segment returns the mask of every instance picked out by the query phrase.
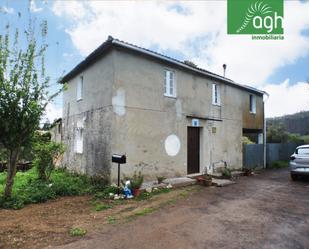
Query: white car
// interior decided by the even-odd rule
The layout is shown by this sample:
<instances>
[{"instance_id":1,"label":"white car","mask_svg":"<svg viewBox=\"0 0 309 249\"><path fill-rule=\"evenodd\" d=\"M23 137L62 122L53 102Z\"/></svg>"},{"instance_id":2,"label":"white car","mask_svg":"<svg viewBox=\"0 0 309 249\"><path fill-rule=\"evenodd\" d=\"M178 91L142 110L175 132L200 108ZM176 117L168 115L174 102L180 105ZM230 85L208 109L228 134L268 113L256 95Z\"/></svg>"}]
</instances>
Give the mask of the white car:
<instances>
[{"instance_id":1,"label":"white car","mask_svg":"<svg viewBox=\"0 0 309 249\"><path fill-rule=\"evenodd\" d=\"M289 164L290 168L291 179L294 181L297 180L298 176L303 175L309 175L309 143L308 145L304 145L297 147L293 155L291 155Z\"/></svg>"}]
</instances>

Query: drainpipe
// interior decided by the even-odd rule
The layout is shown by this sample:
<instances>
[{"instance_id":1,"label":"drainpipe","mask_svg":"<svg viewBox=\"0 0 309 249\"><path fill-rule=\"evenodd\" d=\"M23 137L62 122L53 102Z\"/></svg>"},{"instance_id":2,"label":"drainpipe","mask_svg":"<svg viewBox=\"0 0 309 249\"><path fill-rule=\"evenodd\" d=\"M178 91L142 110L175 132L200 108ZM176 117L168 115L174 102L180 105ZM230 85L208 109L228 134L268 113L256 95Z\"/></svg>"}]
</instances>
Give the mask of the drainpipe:
<instances>
[{"instance_id":1,"label":"drainpipe","mask_svg":"<svg viewBox=\"0 0 309 249\"><path fill-rule=\"evenodd\" d=\"M263 137L264 135L263 144L263 167L265 170L266 166L266 161L267 145L267 130L265 110L265 104L268 99L269 99L269 95L268 93L264 91L263 100L264 116L264 122ZM268 98L264 98L265 95Z\"/></svg>"}]
</instances>

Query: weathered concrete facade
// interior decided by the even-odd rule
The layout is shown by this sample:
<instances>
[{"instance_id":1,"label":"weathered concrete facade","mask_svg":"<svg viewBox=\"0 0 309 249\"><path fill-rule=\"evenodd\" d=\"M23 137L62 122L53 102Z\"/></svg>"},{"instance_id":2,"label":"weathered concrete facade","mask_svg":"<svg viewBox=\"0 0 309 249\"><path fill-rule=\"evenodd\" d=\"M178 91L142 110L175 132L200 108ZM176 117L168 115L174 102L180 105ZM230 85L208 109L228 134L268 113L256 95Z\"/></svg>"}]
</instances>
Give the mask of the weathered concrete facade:
<instances>
[{"instance_id":1,"label":"weathered concrete facade","mask_svg":"<svg viewBox=\"0 0 309 249\"><path fill-rule=\"evenodd\" d=\"M212 77L206 77L198 73L187 70L168 62L163 61L116 46L95 62L83 69L68 81L68 89L64 94L63 131L64 142L68 145L64 163L70 169L91 175L105 173L113 181L117 176L117 167L110 162L112 153L127 153L127 164L122 167L122 172L127 175L132 174L134 170L140 170L148 178L154 178L159 175L170 176L186 175L188 171L187 163L188 144L188 127L192 127L192 119L198 119L199 141L199 172L203 172L206 168L211 171L217 162L225 161L230 168L242 168L242 147L241 140L243 129L263 129L264 112L263 107L263 96L260 92L233 85ZM164 81L165 69L174 72L176 87L176 97L164 97ZM75 129L80 126L83 130L83 153L74 153ZM220 90L221 102L220 106L212 104L212 83L218 84ZM82 74L84 82L82 100L76 101L77 80ZM256 101L256 114L249 112L249 94L254 94Z\"/></svg>"}]
</instances>

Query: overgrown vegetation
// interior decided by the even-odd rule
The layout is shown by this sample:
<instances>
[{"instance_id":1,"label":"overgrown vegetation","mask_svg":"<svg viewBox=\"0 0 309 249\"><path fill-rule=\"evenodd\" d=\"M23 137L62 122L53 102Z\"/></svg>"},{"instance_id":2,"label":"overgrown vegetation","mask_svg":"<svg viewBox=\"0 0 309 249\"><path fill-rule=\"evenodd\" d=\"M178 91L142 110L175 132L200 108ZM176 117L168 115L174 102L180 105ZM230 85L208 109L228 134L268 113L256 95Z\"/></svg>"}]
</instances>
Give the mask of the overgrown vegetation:
<instances>
[{"instance_id":1,"label":"overgrown vegetation","mask_svg":"<svg viewBox=\"0 0 309 249\"><path fill-rule=\"evenodd\" d=\"M124 181L122 181L122 184L125 185L125 181L130 180L130 187L132 190L137 189L139 189L143 183L144 179L144 177L141 172L142 171L136 172L138 171L135 171L132 177L124 176Z\"/></svg>"},{"instance_id":2,"label":"overgrown vegetation","mask_svg":"<svg viewBox=\"0 0 309 249\"><path fill-rule=\"evenodd\" d=\"M36 22L30 18L28 26L23 24L19 13L19 20L21 25L17 25L15 30L9 23L2 23L0 37L0 135L0 143L6 151L7 159L7 173L5 189L3 194L8 200L11 196L16 172L16 167L24 148L29 148L30 144L35 132L39 127L39 123L47 105L58 93L52 94L48 92L50 78L46 75L45 64L45 55L47 48L46 39L48 27L46 21L42 21L39 27L36 27Z\"/></svg>"},{"instance_id":3,"label":"overgrown vegetation","mask_svg":"<svg viewBox=\"0 0 309 249\"><path fill-rule=\"evenodd\" d=\"M63 169L56 170L52 172L48 181L44 181L38 178L38 173L35 167L26 172L18 172L16 175L16 180L13 187L12 198L6 198L2 196L6 179L6 173L0 173L0 207L19 209L30 203L35 203L44 202L49 199L53 199L60 196L68 196L89 194L105 187L94 184L90 177L83 175L72 174Z\"/></svg>"},{"instance_id":4,"label":"overgrown vegetation","mask_svg":"<svg viewBox=\"0 0 309 249\"><path fill-rule=\"evenodd\" d=\"M268 118L267 121L267 126L278 126L280 123L283 127L284 125L285 130L291 134L300 134L301 136L308 135L309 135L309 125L308 127L309 119L309 111L303 111L293 114L289 115L285 115L281 117L273 118Z\"/></svg>"},{"instance_id":5,"label":"overgrown vegetation","mask_svg":"<svg viewBox=\"0 0 309 249\"><path fill-rule=\"evenodd\" d=\"M249 144L253 144L255 143L251 141L248 137L244 136L242 136L242 144L245 145Z\"/></svg>"},{"instance_id":6,"label":"overgrown vegetation","mask_svg":"<svg viewBox=\"0 0 309 249\"><path fill-rule=\"evenodd\" d=\"M45 181L49 179L51 174L55 167L55 163L64 152L64 146L62 143L58 143L53 141L50 141L50 139L47 139L39 134L37 134L36 137L36 141L34 145L34 149L35 157L33 164L37 169L39 179Z\"/></svg>"},{"instance_id":7,"label":"overgrown vegetation","mask_svg":"<svg viewBox=\"0 0 309 249\"><path fill-rule=\"evenodd\" d=\"M290 142L297 143L303 143L304 141L304 139L298 134L293 134L288 132L285 127L282 123L274 123L273 125L271 122L267 128L267 142L270 143L286 143Z\"/></svg>"}]
</instances>

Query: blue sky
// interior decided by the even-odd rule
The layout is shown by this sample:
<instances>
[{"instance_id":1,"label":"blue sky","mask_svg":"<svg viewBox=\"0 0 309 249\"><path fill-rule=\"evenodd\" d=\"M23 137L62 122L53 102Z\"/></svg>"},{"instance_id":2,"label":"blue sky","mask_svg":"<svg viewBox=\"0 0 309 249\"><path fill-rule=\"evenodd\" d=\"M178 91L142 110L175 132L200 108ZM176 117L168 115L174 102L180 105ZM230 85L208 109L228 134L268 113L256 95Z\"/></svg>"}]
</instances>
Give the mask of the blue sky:
<instances>
[{"instance_id":1,"label":"blue sky","mask_svg":"<svg viewBox=\"0 0 309 249\"><path fill-rule=\"evenodd\" d=\"M238 82L266 90L271 94L267 104L267 116L278 116L304 110L309 110L309 89L304 82L309 79L309 17L309 1L285 1L285 41L252 41L250 36L226 35L226 1L175 2L171 1L165 2L93 1L32 1L29 13L28 8L28 1L14 0L0 0L1 16L1 30L6 22L19 27L25 25L29 14L38 21L46 19L48 23L48 39L49 47L47 57L47 70L51 78L51 91L56 91L57 87L56 80L71 69L110 35L134 44L151 49L181 60L188 59L194 62L199 66L222 75L222 64L227 63L227 76ZM46 112L51 120L60 115L62 102L60 95ZM22 21L17 21L18 11L22 14Z\"/></svg>"}]
</instances>

